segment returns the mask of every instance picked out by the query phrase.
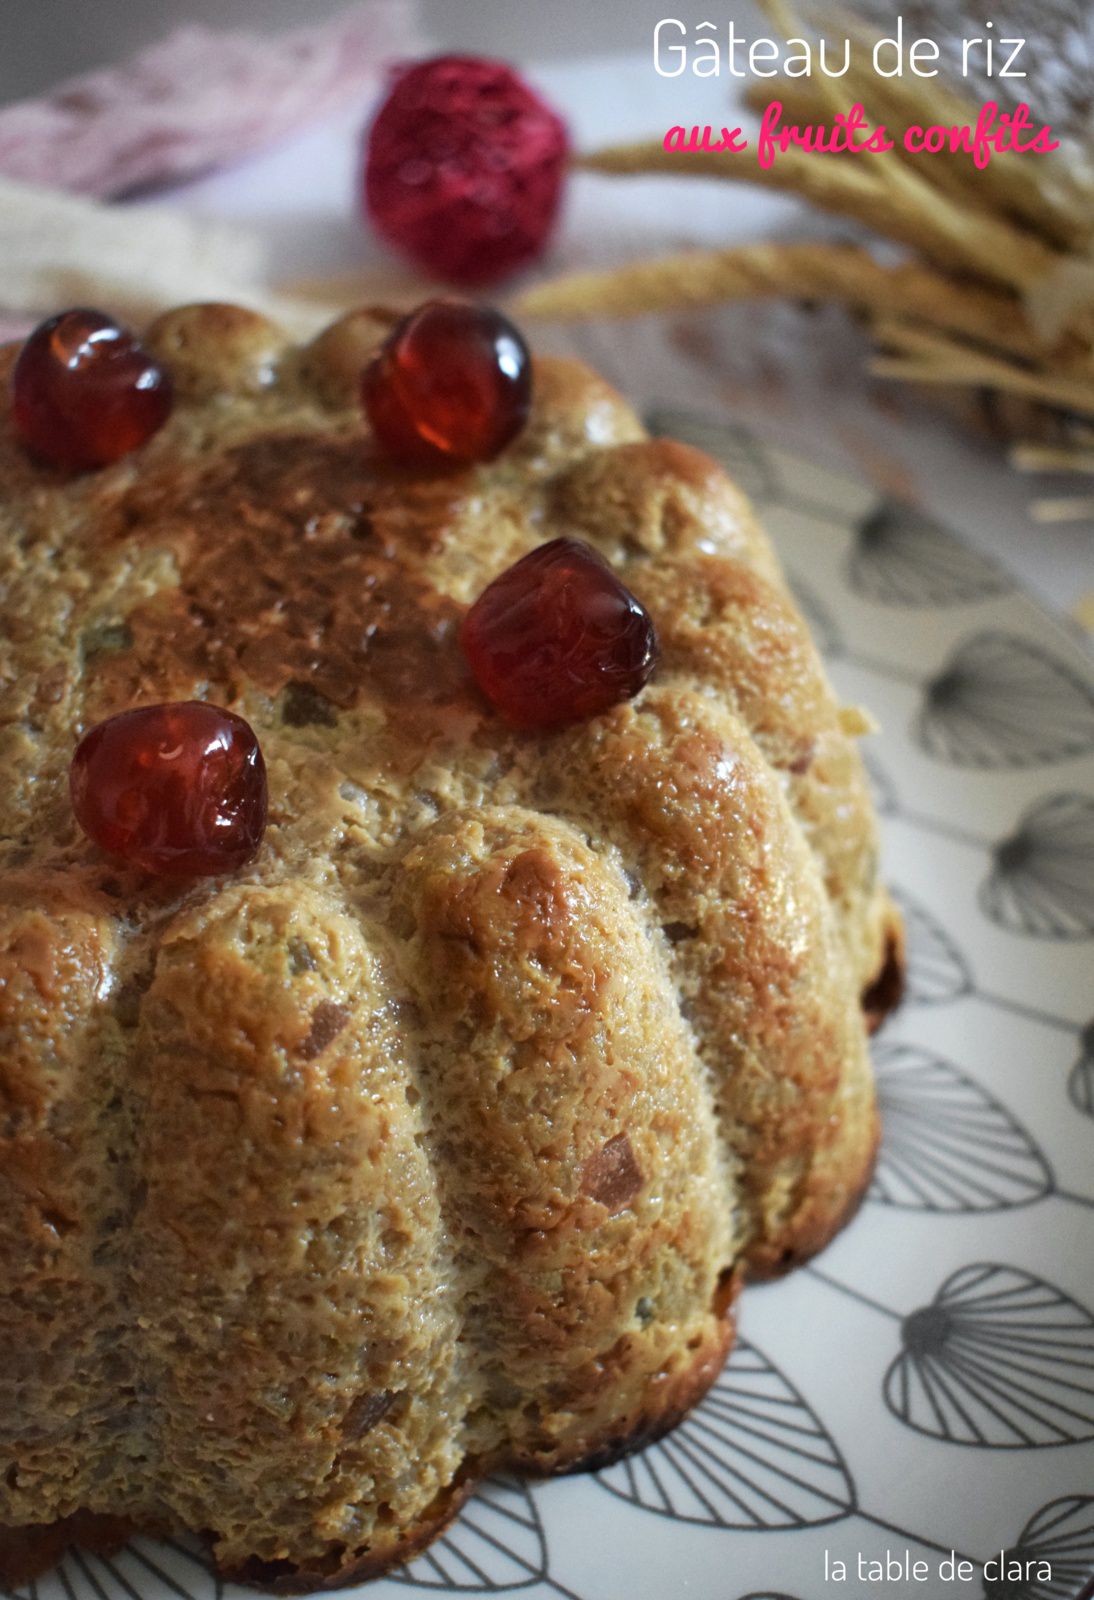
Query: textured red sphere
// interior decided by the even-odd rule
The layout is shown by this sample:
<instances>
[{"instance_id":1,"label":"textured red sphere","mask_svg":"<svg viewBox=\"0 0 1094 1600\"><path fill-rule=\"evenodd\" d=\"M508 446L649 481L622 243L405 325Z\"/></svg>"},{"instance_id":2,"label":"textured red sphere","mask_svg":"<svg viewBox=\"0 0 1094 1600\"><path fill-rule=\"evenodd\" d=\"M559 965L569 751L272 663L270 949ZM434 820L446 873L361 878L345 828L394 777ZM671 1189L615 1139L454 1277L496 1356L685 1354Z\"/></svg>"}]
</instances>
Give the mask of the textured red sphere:
<instances>
[{"instance_id":1,"label":"textured red sphere","mask_svg":"<svg viewBox=\"0 0 1094 1600\"><path fill-rule=\"evenodd\" d=\"M461 640L466 659L481 690L505 719L522 728L546 728L588 718L636 695L652 675L658 656L656 630L646 609L593 549L579 540L560 538L541 546L506 570L483 591L464 619Z\"/></svg>"},{"instance_id":2,"label":"textured red sphere","mask_svg":"<svg viewBox=\"0 0 1094 1600\"><path fill-rule=\"evenodd\" d=\"M387 454L402 464L427 466L488 461L497 456L519 433L528 419L532 395L532 361L519 330L496 310L455 301L438 300L426 303L401 322L366 369L362 379L362 401L373 430Z\"/></svg>"},{"instance_id":3,"label":"textured red sphere","mask_svg":"<svg viewBox=\"0 0 1094 1600\"><path fill-rule=\"evenodd\" d=\"M367 212L378 230L430 274L467 286L480 286L499 281L539 257L558 214L569 148L566 127L561 118L505 63L448 54L413 65L398 75L367 136L364 185Z\"/></svg>"},{"instance_id":4,"label":"textured red sphere","mask_svg":"<svg viewBox=\"0 0 1094 1600\"><path fill-rule=\"evenodd\" d=\"M98 311L75 308L43 322L28 337L14 367L12 382L12 411L15 428L24 445L44 462L70 470L84 471L108 465L144 444L166 421L171 411L172 387L169 376L126 330Z\"/></svg>"},{"instance_id":5,"label":"textured red sphere","mask_svg":"<svg viewBox=\"0 0 1094 1600\"><path fill-rule=\"evenodd\" d=\"M256 853L264 832L267 807L266 771L258 741L249 724L236 714L203 702L182 702L136 709L121 713L90 729L77 746L69 772L73 809L81 829L99 846L152 874L174 877L216 875L236 870Z\"/></svg>"}]
</instances>

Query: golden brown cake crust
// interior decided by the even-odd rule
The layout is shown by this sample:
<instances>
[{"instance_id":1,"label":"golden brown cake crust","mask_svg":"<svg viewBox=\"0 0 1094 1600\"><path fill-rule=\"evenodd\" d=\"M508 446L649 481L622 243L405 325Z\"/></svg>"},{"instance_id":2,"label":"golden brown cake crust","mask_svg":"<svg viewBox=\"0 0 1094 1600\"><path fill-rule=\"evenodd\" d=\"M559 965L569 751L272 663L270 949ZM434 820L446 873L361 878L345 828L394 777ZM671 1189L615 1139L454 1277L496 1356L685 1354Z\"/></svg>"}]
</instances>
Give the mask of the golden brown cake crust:
<instances>
[{"instance_id":1,"label":"golden brown cake crust","mask_svg":"<svg viewBox=\"0 0 1094 1600\"><path fill-rule=\"evenodd\" d=\"M141 451L110 469L73 480L28 461L0 414L0 1302L0 1519L50 1551L78 1513L145 1528L207 1531L220 1569L279 1589L329 1585L384 1570L435 1535L483 1470L587 1467L670 1426L712 1382L731 1339L730 1301L743 1274L776 1272L820 1248L852 1211L868 1178L878 1135L860 995L872 1020L896 997L900 929L877 877L876 828L860 759L769 546L741 493L711 461L685 446L647 438L622 398L578 363L539 361L530 426L494 465L434 476L392 469L370 443L356 403L356 373L389 321L360 311L298 350L262 319L232 307L188 307L159 320L147 340L173 367L178 401L171 422ZM74 827L65 782L74 741L90 724L132 705L195 697L233 706L259 733L271 781L270 826L257 860L232 878L165 887L103 856ZM652 611L663 644L660 671L638 699L588 723L538 737L506 729L480 698L457 650L460 618L487 581L530 548L562 533L594 543Z\"/></svg>"}]
</instances>

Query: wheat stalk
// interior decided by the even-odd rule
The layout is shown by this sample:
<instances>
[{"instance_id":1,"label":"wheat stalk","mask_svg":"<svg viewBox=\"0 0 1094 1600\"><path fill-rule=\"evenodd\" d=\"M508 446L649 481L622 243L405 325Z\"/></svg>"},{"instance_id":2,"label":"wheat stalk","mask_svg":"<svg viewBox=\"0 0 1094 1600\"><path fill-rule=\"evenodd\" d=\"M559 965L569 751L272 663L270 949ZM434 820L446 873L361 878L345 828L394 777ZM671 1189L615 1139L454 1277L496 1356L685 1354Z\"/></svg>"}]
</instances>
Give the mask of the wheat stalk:
<instances>
[{"instance_id":1,"label":"wheat stalk","mask_svg":"<svg viewBox=\"0 0 1094 1600\"><path fill-rule=\"evenodd\" d=\"M1034 443L1019 443L1011 449L1009 460L1019 470L1030 472L1046 472L1069 471L1085 474L1094 474L1094 451L1085 451L1077 447L1051 446Z\"/></svg>"},{"instance_id":2,"label":"wheat stalk","mask_svg":"<svg viewBox=\"0 0 1094 1600\"><path fill-rule=\"evenodd\" d=\"M875 320L874 331L880 343L897 354L874 358L870 367L877 375L906 378L919 382L985 387L1094 418L1094 381L1074 379L1043 370L1020 367L968 345L958 344L941 332L887 317Z\"/></svg>"},{"instance_id":3,"label":"wheat stalk","mask_svg":"<svg viewBox=\"0 0 1094 1600\"><path fill-rule=\"evenodd\" d=\"M898 148L868 155L832 156L790 148L766 168L740 154L666 151L660 142L641 142L599 151L579 159L584 169L617 175L668 174L755 184L788 192L903 247L908 256L900 266L881 265L865 248L815 244L758 244L720 251L701 251L543 283L520 297L515 309L529 317L627 316L768 295L837 302L865 316L879 350L871 366L878 374L928 384L984 388L1032 402L1050 414L1089 419L1086 431L1053 448L1054 465L1089 472L1094 447L1094 187L1085 173L1068 171L1059 158L1002 153L978 170L966 152L916 157L903 149L903 134L912 124L957 127L976 123L977 111L941 79L880 78L869 68L871 37L854 18L825 16L806 29L790 0L760 0L764 11L787 38L821 33L841 22L854 44L851 68L842 79L784 80L749 93L753 107L780 98L784 123L819 124L861 102L872 127L885 123ZM1054 517L1089 503L1086 498L1040 502L1042 514Z\"/></svg>"},{"instance_id":4,"label":"wheat stalk","mask_svg":"<svg viewBox=\"0 0 1094 1600\"><path fill-rule=\"evenodd\" d=\"M1034 519L1042 523L1055 523L1094 517L1094 496L1064 497L1056 499L1039 499L1031 502L1030 511Z\"/></svg>"},{"instance_id":5,"label":"wheat stalk","mask_svg":"<svg viewBox=\"0 0 1094 1600\"><path fill-rule=\"evenodd\" d=\"M512 302L514 313L526 318L582 320L600 316L633 316L754 298L825 299L872 313L894 311L935 323L971 339L1002 346L1018 357L1033 358L1038 347L1019 300L993 288L965 286L915 262L886 267L857 245L812 244L760 244L719 251L697 251L611 270L570 275L534 286Z\"/></svg>"},{"instance_id":6,"label":"wheat stalk","mask_svg":"<svg viewBox=\"0 0 1094 1600\"><path fill-rule=\"evenodd\" d=\"M828 156L792 149L777 156L770 168L728 153L667 151L657 141L616 147L578 159L585 169L634 176L665 172L756 184L798 194L820 208L850 218L889 238L920 252L944 270L975 273L993 283L1027 292L1054 270L1060 255L1050 245L988 212L936 190L901 163L890 161L889 152L872 159L889 162L884 180L864 166L865 158L854 156Z\"/></svg>"},{"instance_id":7,"label":"wheat stalk","mask_svg":"<svg viewBox=\"0 0 1094 1600\"><path fill-rule=\"evenodd\" d=\"M896 157L917 172L917 158L904 150L903 137L910 125L960 127L969 122L971 106L941 78L879 77L866 65L875 39L856 17L840 11L831 16L854 42L849 71L843 79L794 80L780 79L774 95L754 84L746 97L754 109L773 98L797 101L790 120L820 121L826 104L831 111L845 112L856 102L869 108L873 124L882 123L896 136ZM1047 173L1015 152L1002 152L979 170L963 154L947 152L929 157L930 183L980 210L987 208L1035 228L1049 242L1063 249L1080 247L1094 235L1094 191L1055 162ZM802 20L783 0L760 0L761 8L787 35L805 33Z\"/></svg>"}]
</instances>

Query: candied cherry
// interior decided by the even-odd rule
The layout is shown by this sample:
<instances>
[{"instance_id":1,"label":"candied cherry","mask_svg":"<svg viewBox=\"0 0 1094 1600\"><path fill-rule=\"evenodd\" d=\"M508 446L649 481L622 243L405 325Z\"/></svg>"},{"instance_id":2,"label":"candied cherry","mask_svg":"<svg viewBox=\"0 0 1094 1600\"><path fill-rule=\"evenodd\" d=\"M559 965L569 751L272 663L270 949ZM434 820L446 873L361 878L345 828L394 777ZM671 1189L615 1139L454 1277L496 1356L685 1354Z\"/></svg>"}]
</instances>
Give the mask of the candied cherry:
<instances>
[{"instance_id":1,"label":"candied cherry","mask_svg":"<svg viewBox=\"0 0 1094 1600\"><path fill-rule=\"evenodd\" d=\"M530 353L518 329L496 310L456 301L435 300L420 307L398 324L362 375L362 403L375 434L386 453L399 463L414 466L467 464L492 460L523 430L531 407L532 369Z\"/></svg>"},{"instance_id":2,"label":"candied cherry","mask_svg":"<svg viewBox=\"0 0 1094 1600\"><path fill-rule=\"evenodd\" d=\"M648 612L599 555L582 541L561 537L532 551L491 582L468 611L461 633L463 651L479 688L505 718L521 728L546 728L588 718L638 694L656 666L658 647L654 624Z\"/></svg>"},{"instance_id":3,"label":"candied cherry","mask_svg":"<svg viewBox=\"0 0 1094 1600\"><path fill-rule=\"evenodd\" d=\"M167 421L173 400L170 376L138 343L133 335L100 312L75 308L41 323L26 339L12 375L12 407L15 429L26 448L45 462L69 470L86 471L110 464L144 444Z\"/></svg>"},{"instance_id":4,"label":"candied cherry","mask_svg":"<svg viewBox=\"0 0 1094 1600\"><path fill-rule=\"evenodd\" d=\"M193 877L227 873L246 863L257 851L265 828L267 804L266 771L256 735L246 721L234 713L203 702L181 702L135 709L118 714L90 729L79 742L70 768L70 787L74 814L83 831L99 846L149 873L172 877Z\"/></svg>"}]
</instances>

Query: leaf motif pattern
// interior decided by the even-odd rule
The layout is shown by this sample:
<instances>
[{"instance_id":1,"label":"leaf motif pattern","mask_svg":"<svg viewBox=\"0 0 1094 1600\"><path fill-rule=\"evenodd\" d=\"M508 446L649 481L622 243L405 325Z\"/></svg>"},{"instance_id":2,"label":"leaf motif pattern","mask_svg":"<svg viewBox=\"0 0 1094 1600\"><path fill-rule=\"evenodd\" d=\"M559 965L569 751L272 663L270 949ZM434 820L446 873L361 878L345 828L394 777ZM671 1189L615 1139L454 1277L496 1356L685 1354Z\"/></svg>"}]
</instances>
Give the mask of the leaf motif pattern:
<instances>
[{"instance_id":1,"label":"leaf motif pattern","mask_svg":"<svg viewBox=\"0 0 1094 1600\"><path fill-rule=\"evenodd\" d=\"M984 913L1000 927L1025 936L1062 941L1080 940L1094 936L1094 797L1081 794L1062 794L1051 797L1025 815L1014 834L994 848L991 873L980 890L979 901Z\"/></svg>"},{"instance_id":2,"label":"leaf motif pattern","mask_svg":"<svg viewBox=\"0 0 1094 1600\"><path fill-rule=\"evenodd\" d=\"M863 762L869 782L871 793L875 807L880 814L888 816L898 815L899 809L899 795L891 777L873 750L867 747L861 751Z\"/></svg>"},{"instance_id":3,"label":"leaf motif pattern","mask_svg":"<svg viewBox=\"0 0 1094 1600\"><path fill-rule=\"evenodd\" d=\"M901 1326L903 1350L888 1369L883 1387L884 1401L894 1415L916 1431L955 1444L1011 1448L1056 1446L1094 1438L1094 1319L1086 1309L1054 1287L1016 1268L983 1262L958 1270L944 1283L931 1305L913 1312Z\"/></svg>"},{"instance_id":4,"label":"leaf motif pattern","mask_svg":"<svg viewBox=\"0 0 1094 1600\"><path fill-rule=\"evenodd\" d=\"M973 991L972 975L961 951L935 918L903 889L890 885L890 891L904 919L907 943L906 962L906 1002L912 1004L936 1004L949 1002Z\"/></svg>"},{"instance_id":5,"label":"leaf motif pattern","mask_svg":"<svg viewBox=\"0 0 1094 1600\"><path fill-rule=\"evenodd\" d=\"M822 656L837 657L842 654L844 646L841 634L833 616L816 593L798 574L791 572L787 574L788 584L799 610L807 623L814 642Z\"/></svg>"},{"instance_id":6,"label":"leaf motif pattern","mask_svg":"<svg viewBox=\"0 0 1094 1600\"><path fill-rule=\"evenodd\" d=\"M779 498L781 487L775 463L760 441L749 430L723 423L713 422L701 414L670 406L652 408L645 417L650 434L667 437L687 443L703 451L719 463L754 504L760 507Z\"/></svg>"},{"instance_id":7,"label":"leaf motif pattern","mask_svg":"<svg viewBox=\"0 0 1094 1600\"><path fill-rule=\"evenodd\" d=\"M196 1541L191 1545L182 1541L155 1542L137 1537L113 1557L105 1558L77 1549L70 1549L56 1568L40 1578L12 1592L21 1600L136 1600L221 1600L224 1584L209 1567Z\"/></svg>"},{"instance_id":8,"label":"leaf motif pattern","mask_svg":"<svg viewBox=\"0 0 1094 1600\"><path fill-rule=\"evenodd\" d=\"M940 1213L993 1211L1027 1204L1044 1196L1051 1188L1052 1176L1042 1154L1004 1107L953 1065L913 1045L882 1040L872 1046L883 1133L877 1168L867 1198L899 1208Z\"/></svg>"},{"instance_id":9,"label":"leaf motif pattern","mask_svg":"<svg viewBox=\"0 0 1094 1600\"><path fill-rule=\"evenodd\" d=\"M520 1479L504 1474L487 1481L478 1488L450 1529L407 1566L387 1575L389 1580L415 1588L490 1594L528 1587L540 1581L547 1572L547 1551L542 1525L530 1491Z\"/></svg>"},{"instance_id":10,"label":"leaf motif pattern","mask_svg":"<svg viewBox=\"0 0 1094 1600\"><path fill-rule=\"evenodd\" d=\"M992 631L979 634L961 644L941 673L926 685L925 702L914 725L915 738L929 755L954 765L987 769L1026 768L1065 759L1094 750L1094 685L1040 646L1021 636Z\"/></svg>"},{"instance_id":11,"label":"leaf motif pattern","mask_svg":"<svg viewBox=\"0 0 1094 1600\"><path fill-rule=\"evenodd\" d=\"M1085 1115L1094 1118L1094 1019L1083 1031L1080 1037L1080 1053L1070 1072L1068 1087L1069 1097L1077 1109Z\"/></svg>"},{"instance_id":12,"label":"leaf motif pattern","mask_svg":"<svg viewBox=\"0 0 1094 1600\"><path fill-rule=\"evenodd\" d=\"M838 1520L854 1509L854 1487L837 1445L801 1396L756 1348L740 1340L718 1380L693 1414L660 1442L597 1473L598 1483L620 1498L663 1517L721 1528L753 1529L800 1528Z\"/></svg>"},{"instance_id":13,"label":"leaf motif pattern","mask_svg":"<svg viewBox=\"0 0 1094 1600\"><path fill-rule=\"evenodd\" d=\"M986 1580L984 1586L985 1600L1077 1600L1090 1595L1094 1577L1094 1497L1087 1495L1070 1495L1049 1502L1029 1520L1016 1545L1006 1553L1024 1563L1043 1562L1051 1569L1052 1578L1032 1576L1024 1580Z\"/></svg>"},{"instance_id":14,"label":"leaf motif pattern","mask_svg":"<svg viewBox=\"0 0 1094 1600\"><path fill-rule=\"evenodd\" d=\"M858 524L847 568L851 588L869 600L885 605L908 607L946 606L980 600L1006 592L1013 586L999 568L959 540L954 534L919 509L896 501L885 501Z\"/></svg>"}]
</instances>

